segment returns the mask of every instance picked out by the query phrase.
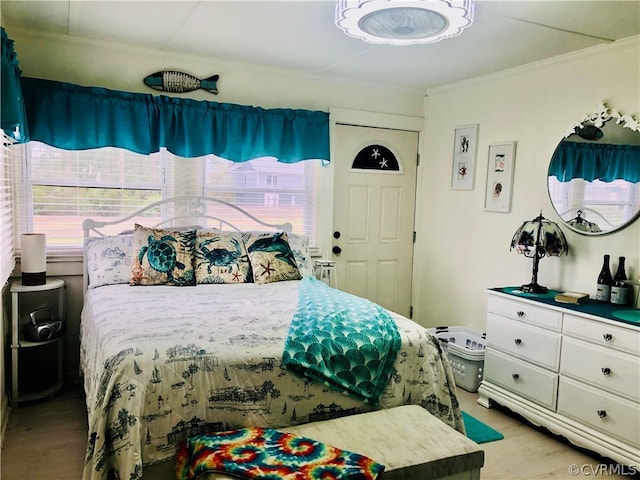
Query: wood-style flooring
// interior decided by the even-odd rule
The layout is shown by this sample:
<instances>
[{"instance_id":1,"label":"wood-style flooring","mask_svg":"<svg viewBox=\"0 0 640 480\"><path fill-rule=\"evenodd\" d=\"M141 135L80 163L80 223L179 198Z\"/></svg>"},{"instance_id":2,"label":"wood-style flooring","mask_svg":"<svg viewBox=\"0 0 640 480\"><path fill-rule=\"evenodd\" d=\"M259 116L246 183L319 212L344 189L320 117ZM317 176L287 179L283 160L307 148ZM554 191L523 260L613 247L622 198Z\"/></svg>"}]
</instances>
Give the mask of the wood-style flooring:
<instances>
[{"instance_id":1,"label":"wood-style flooring","mask_svg":"<svg viewBox=\"0 0 640 480\"><path fill-rule=\"evenodd\" d=\"M3 449L0 455L1 480L80 480L86 443L87 428L84 395L79 387L65 388L53 399L14 408L11 412ZM459 389L462 408L469 413L502 433L505 439L482 445L485 452L485 464L480 477L485 480L521 480L593 478L629 479L629 476L609 475L614 469L605 470L606 461L593 454L573 447L553 436L529 425L500 409L486 409L476 403L477 395ZM577 475L572 475L569 470L571 465L577 465L581 472Z\"/></svg>"}]
</instances>

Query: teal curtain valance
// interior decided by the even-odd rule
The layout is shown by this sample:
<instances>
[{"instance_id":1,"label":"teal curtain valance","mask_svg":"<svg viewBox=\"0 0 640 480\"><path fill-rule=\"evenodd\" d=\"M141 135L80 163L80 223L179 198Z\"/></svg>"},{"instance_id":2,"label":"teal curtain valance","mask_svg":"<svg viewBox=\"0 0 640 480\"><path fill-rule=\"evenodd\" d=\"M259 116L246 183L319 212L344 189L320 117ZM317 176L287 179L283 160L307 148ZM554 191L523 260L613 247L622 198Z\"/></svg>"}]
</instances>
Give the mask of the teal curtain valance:
<instances>
[{"instance_id":1,"label":"teal curtain valance","mask_svg":"<svg viewBox=\"0 0 640 480\"><path fill-rule=\"evenodd\" d=\"M560 182L567 182L579 178L589 181L599 180L609 182L620 179L635 183L640 182L640 145L622 145L582 143L567 141L562 141L557 147L550 164L549 171L549 176L555 176Z\"/></svg>"},{"instance_id":2,"label":"teal curtain valance","mask_svg":"<svg viewBox=\"0 0 640 480\"><path fill-rule=\"evenodd\" d=\"M77 150L114 146L145 154L157 152L163 147L181 157L195 157L211 154L238 162L265 156L276 157L280 162L291 163L311 159L329 160L329 116L326 112L289 109L272 109L118 91L95 87L83 87L67 83L24 77L22 82L31 139L64 149Z\"/></svg>"},{"instance_id":3,"label":"teal curtain valance","mask_svg":"<svg viewBox=\"0 0 640 480\"><path fill-rule=\"evenodd\" d=\"M18 142L23 143L29 141L29 135L27 127L25 109L20 81L21 73L17 56L14 50L14 44L13 40L9 39L5 29L1 27L1 69L0 74L1 96L0 100L1 108L0 116L1 120L1 127L4 132Z\"/></svg>"}]
</instances>

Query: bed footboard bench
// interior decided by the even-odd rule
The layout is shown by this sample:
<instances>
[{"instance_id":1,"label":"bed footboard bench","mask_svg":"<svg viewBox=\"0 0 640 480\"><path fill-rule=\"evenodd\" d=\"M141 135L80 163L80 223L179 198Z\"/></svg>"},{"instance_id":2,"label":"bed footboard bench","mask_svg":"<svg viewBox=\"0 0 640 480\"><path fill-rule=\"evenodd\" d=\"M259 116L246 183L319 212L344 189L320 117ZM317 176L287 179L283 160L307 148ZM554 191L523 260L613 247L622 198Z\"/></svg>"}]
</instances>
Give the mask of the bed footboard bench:
<instances>
[{"instance_id":1,"label":"bed footboard bench","mask_svg":"<svg viewBox=\"0 0 640 480\"><path fill-rule=\"evenodd\" d=\"M418 405L407 405L398 407L280 429L301 436L307 437L346 450L359 453L385 465L385 470L382 476L383 480L480 480L480 470L484 463L484 451L474 442L448 426ZM219 480L233 480L234 477L216 473L204 478Z\"/></svg>"},{"instance_id":2,"label":"bed footboard bench","mask_svg":"<svg viewBox=\"0 0 640 480\"><path fill-rule=\"evenodd\" d=\"M426 480L430 479L463 480L479 480L480 470L484 463L484 451L474 442L448 426L418 405L407 405L388 409L384 409L357 415L310 423L285 429L292 433L311 438L347 450L359 453L385 465L385 471L382 476L385 480Z\"/></svg>"}]
</instances>

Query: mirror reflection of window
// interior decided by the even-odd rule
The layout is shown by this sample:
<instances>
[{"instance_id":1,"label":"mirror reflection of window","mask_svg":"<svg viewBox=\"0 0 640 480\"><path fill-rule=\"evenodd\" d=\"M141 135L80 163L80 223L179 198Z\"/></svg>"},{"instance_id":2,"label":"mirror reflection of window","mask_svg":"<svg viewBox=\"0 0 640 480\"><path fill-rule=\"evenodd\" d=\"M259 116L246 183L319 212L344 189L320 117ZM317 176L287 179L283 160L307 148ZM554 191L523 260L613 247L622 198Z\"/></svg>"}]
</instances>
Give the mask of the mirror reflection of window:
<instances>
[{"instance_id":1,"label":"mirror reflection of window","mask_svg":"<svg viewBox=\"0 0 640 480\"><path fill-rule=\"evenodd\" d=\"M548 180L548 189L551 201L557 213L569 228L579 233L594 234L608 233L626 226L640 215L640 129L630 116L626 121L621 120L619 113L607 109L612 118L604 122L599 121L601 111L596 113L591 121L581 121L582 128L576 127L573 134L567 134L557 147L550 162Z\"/></svg>"},{"instance_id":2,"label":"mirror reflection of window","mask_svg":"<svg viewBox=\"0 0 640 480\"><path fill-rule=\"evenodd\" d=\"M640 201L640 188L638 183L632 183L622 180L616 180L612 182L603 182L599 180L588 182L583 179L574 179L568 182L560 182L556 177L550 176L548 180L550 194L557 212L564 221L568 222L576 217L579 210L582 210L582 218L598 225L602 231L610 230L627 222L637 213L637 206Z\"/></svg>"}]
</instances>

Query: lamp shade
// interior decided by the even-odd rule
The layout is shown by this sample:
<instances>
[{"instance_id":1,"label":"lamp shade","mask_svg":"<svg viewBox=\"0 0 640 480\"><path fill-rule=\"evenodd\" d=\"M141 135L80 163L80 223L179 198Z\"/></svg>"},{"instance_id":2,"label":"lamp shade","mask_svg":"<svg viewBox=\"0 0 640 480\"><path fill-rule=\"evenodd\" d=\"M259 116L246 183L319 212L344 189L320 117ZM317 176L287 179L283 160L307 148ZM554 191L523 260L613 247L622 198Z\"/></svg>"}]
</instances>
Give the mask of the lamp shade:
<instances>
[{"instance_id":1,"label":"lamp shade","mask_svg":"<svg viewBox=\"0 0 640 480\"><path fill-rule=\"evenodd\" d=\"M539 293L545 293L549 290L545 287L538 285L537 280L538 267L540 258L547 256L559 256L563 254L568 254L568 246L565 235L557 224L544 218L541 214L533 220L526 221L518 228L513 237L511 243L511 249L515 249L518 253L533 259L533 266L532 279L531 283L522 286L522 290L526 292Z\"/></svg>"},{"instance_id":2,"label":"lamp shade","mask_svg":"<svg viewBox=\"0 0 640 480\"><path fill-rule=\"evenodd\" d=\"M595 223L587 220L582 216L583 214L582 210L578 210L576 217L568 221L567 224L576 230L583 232L591 233L595 233L602 232L601 228Z\"/></svg>"},{"instance_id":3,"label":"lamp shade","mask_svg":"<svg viewBox=\"0 0 640 480\"><path fill-rule=\"evenodd\" d=\"M394 45L410 45L422 43L432 43L458 35L474 21L475 0L337 0L335 23L348 35L370 43Z\"/></svg>"},{"instance_id":4,"label":"lamp shade","mask_svg":"<svg viewBox=\"0 0 640 480\"><path fill-rule=\"evenodd\" d=\"M46 235L39 233L29 233L21 235L21 259L22 285L44 285L46 282Z\"/></svg>"},{"instance_id":5,"label":"lamp shade","mask_svg":"<svg viewBox=\"0 0 640 480\"><path fill-rule=\"evenodd\" d=\"M511 242L511 249L515 248L518 253L532 258L536 253L540 256L558 256L568 253L568 246L565 235L557 224L546 219L541 215L532 220L523 222L514 235Z\"/></svg>"}]
</instances>

